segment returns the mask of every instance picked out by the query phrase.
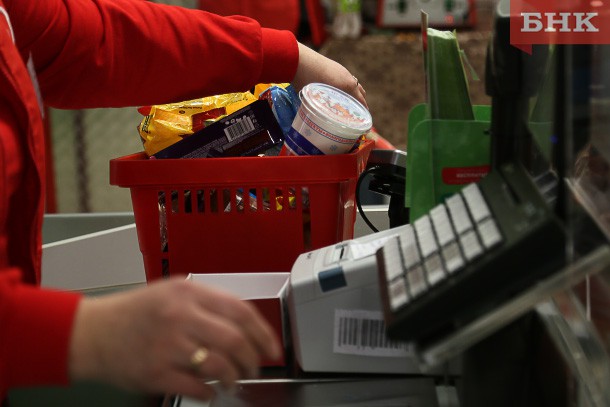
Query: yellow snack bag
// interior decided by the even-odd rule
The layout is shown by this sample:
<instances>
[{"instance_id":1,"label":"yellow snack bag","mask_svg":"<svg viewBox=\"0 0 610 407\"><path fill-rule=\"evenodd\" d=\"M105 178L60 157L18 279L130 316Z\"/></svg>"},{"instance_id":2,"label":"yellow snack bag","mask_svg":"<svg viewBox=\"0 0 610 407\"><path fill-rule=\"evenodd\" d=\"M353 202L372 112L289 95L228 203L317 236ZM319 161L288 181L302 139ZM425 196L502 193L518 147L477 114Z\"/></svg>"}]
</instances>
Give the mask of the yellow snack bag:
<instances>
[{"instance_id":1,"label":"yellow snack bag","mask_svg":"<svg viewBox=\"0 0 610 407\"><path fill-rule=\"evenodd\" d=\"M284 88L288 87L291 84L287 83L276 84L272 83L262 83L256 85L253 93L255 97L260 98L260 95L269 88L273 86L276 86Z\"/></svg>"},{"instance_id":2,"label":"yellow snack bag","mask_svg":"<svg viewBox=\"0 0 610 407\"><path fill-rule=\"evenodd\" d=\"M140 107L138 110L144 117L138 127L138 131L142 140L146 154L150 156L194 133L211 123L257 100L255 96L249 92L218 95L176 103Z\"/></svg>"}]
</instances>

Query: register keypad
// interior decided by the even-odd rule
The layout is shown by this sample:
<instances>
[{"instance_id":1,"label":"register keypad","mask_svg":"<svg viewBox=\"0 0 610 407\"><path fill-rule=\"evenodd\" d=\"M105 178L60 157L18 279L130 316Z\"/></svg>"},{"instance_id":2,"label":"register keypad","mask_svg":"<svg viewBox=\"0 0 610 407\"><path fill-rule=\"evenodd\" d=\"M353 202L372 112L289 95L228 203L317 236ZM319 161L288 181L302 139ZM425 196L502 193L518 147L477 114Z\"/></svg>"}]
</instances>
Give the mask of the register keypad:
<instances>
[{"instance_id":1,"label":"register keypad","mask_svg":"<svg viewBox=\"0 0 610 407\"><path fill-rule=\"evenodd\" d=\"M431 287L442 283L451 275L460 271L471 261L481 256L484 252L502 243L503 238L482 193L476 184L470 184L425 215L416 220L412 225L406 225L406 232L387 241L381 250L391 311L396 311L427 291Z\"/></svg>"}]
</instances>

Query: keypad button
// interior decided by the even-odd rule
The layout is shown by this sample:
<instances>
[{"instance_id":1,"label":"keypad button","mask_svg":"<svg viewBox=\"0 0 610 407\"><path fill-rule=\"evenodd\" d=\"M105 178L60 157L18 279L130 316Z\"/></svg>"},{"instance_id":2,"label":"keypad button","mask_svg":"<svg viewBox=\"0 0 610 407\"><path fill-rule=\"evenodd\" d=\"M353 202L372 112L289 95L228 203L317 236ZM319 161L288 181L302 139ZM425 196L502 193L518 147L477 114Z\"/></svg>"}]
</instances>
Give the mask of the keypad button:
<instances>
[{"instance_id":1,"label":"keypad button","mask_svg":"<svg viewBox=\"0 0 610 407\"><path fill-rule=\"evenodd\" d=\"M466 208L463 200L460 194L454 194L446 200L447 207L455 230L458 235L459 235L473 228L473 225L470 219Z\"/></svg>"},{"instance_id":2,"label":"keypad button","mask_svg":"<svg viewBox=\"0 0 610 407\"><path fill-rule=\"evenodd\" d=\"M462 189L461 193L463 195L470 213L475 222L479 222L487 217L491 216L489 208L479 188L476 184L470 184Z\"/></svg>"},{"instance_id":3,"label":"keypad button","mask_svg":"<svg viewBox=\"0 0 610 407\"><path fill-rule=\"evenodd\" d=\"M388 288L390 306L393 312L407 304L409 300L409 297L405 281L403 278L399 278L389 283Z\"/></svg>"},{"instance_id":4,"label":"keypad button","mask_svg":"<svg viewBox=\"0 0 610 407\"><path fill-rule=\"evenodd\" d=\"M421 265L418 265L406 271L406 275L410 293L412 297L416 297L423 293L427 290L427 285L425 276L423 268Z\"/></svg>"},{"instance_id":5,"label":"keypad button","mask_svg":"<svg viewBox=\"0 0 610 407\"><path fill-rule=\"evenodd\" d=\"M429 284L432 286L437 284L444 280L446 276L441 258L439 254L434 254L426 259L425 263L424 263L427 274Z\"/></svg>"},{"instance_id":6,"label":"keypad button","mask_svg":"<svg viewBox=\"0 0 610 407\"><path fill-rule=\"evenodd\" d=\"M458 270L463 267L465 263L460 251L458 243L456 241L447 245L442 248L442 252L443 258L445 262L446 269L448 273L452 273Z\"/></svg>"},{"instance_id":7,"label":"keypad button","mask_svg":"<svg viewBox=\"0 0 610 407\"><path fill-rule=\"evenodd\" d=\"M493 247L498 244L502 241L502 237L496 224L493 219L489 218L477 224L477 228L482 241L484 246L488 249Z\"/></svg>"},{"instance_id":8,"label":"keypad button","mask_svg":"<svg viewBox=\"0 0 610 407\"><path fill-rule=\"evenodd\" d=\"M480 244L475 231L472 230L460 236L459 240L465 257L466 257L467 261L471 261L475 258L482 254L483 250Z\"/></svg>"},{"instance_id":9,"label":"keypad button","mask_svg":"<svg viewBox=\"0 0 610 407\"><path fill-rule=\"evenodd\" d=\"M421 259L415 238L414 228L410 225L407 225L404 235L400 238L402 247L405 267L409 268L421 262Z\"/></svg>"},{"instance_id":10,"label":"keypad button","mask_svg":"<svg viewBox=\"0 0 610 407\"><path fill-rule=\"evenodd\" d=\"M425 258L434 253L438 251L438 247L435 239L430 220L429 216L426 215L416 220L414 224L415 229L421 252L422 257Z\"/></svg>"},{"instance_id":11,"label":"keypad button","mask_svg":"<svg viewBox=\"0 0 610 407\"><path fill-rule=\"evenodd\" d=\"M456 239L451 226L451 223L446 209L444 205L439 205L431 210L430 214L438 242L439 246L443 246Z\"/></svg>"},{"instance_id":12,"label":"keypad button","mask_svg":"<svg viewBox=\"0 0 610 407\"><path fill-rule=\"evenodd\" d=\"M389 282L393 280L399 276L403 275L404 270L404 266L402 260L400 252L400 246L398 238L392 238L385 242L382 248L382 252L384 264L384 269L386 281Z\"/></svg>"}]
</instances>

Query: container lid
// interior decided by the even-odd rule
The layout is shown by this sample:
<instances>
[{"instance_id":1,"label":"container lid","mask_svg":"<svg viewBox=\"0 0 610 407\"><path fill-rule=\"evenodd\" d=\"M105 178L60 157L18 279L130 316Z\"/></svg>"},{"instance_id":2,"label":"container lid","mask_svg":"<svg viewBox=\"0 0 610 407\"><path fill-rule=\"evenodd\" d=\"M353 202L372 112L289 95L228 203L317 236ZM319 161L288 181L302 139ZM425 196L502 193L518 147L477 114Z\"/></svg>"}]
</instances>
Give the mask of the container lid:
<instances>
[{"instance_id":1,"label":"container lid","mask_svg":"<svg viewBox=\"0 0 610 407\"><path fill-rule=\"evenodd\" d=\"M372 127L372 118L370 113L363 105L350 95L337 88L327 85L319 83L312 83L304 86L300 93L301 102L310 112L314 114L321 120L327 123L332 127L340 129L344 132L362 134L367 133Z\"/></svg>"}]
</instances>

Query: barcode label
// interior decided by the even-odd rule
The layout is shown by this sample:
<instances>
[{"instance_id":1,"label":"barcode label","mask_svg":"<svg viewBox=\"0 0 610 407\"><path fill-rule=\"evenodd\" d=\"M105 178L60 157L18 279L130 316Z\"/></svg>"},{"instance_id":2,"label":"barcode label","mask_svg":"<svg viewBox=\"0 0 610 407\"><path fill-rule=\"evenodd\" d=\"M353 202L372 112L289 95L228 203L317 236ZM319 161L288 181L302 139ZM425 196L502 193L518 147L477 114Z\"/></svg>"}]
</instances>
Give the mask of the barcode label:
<instances>
[{"instance_id":1,"label":"barcode label","mask_svg":"<svg viewBox=\"0 0 610 407\"><path fill-rule=\"evenodd\" d=\"M251 118L246 115L241 118L235 119L235 122L224 129L225 134L229 142L234 140L247 134L255 129L254 125Z\"/></svg>"},{"instance_id":2,"label":"barcode label","mask_svg":"<svg viewBox=\"0 0 610 407\"><path fill-rule=\"evenodd\" d=\"M385 325L381 311L351 310L335 309L333 352L338 353L371 356L404 357L412 355L412 351L407 343L399 341L389 340L385 333Z\"/></svg>"}]
</instances>

